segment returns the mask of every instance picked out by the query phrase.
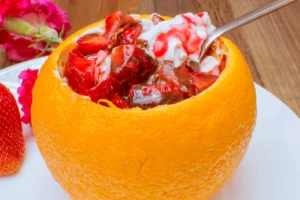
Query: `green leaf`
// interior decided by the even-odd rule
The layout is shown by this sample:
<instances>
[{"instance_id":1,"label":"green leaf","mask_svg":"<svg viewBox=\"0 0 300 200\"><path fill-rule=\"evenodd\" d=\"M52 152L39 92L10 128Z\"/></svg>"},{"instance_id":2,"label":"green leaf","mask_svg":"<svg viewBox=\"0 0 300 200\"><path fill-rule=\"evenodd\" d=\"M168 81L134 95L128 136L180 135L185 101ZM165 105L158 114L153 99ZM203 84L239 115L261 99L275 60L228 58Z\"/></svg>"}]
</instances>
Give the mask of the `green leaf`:
<instances>
[{"instance_id":1,"label":"green leaf","mask_svg":"<svg viewBox=\"0 0 300 200\"><path fill-rule=\"evenodd\" d=\"M39 28L39 36L43 39L47 41L54 41L58 39L58 37L59 39L58 34L56 30L49 27L45 25L41 25Z\"/></svg>"},{"instance_id":2,"label":"green leaf","mask_svg":"<svg viewBox=\"0 0 300 200\"><path fill-rule=\"evenodd\" d=\"M18 18L12 17L5 17L5 18L4 22L2 26L6 31L19 35L27 37L34 37L38 32L38 31L35 27L23 20Z\"/></svg>"},{"instance_id":3,"label":"green leaf","mask_svg":"<svg viewBox=\"0 0 300 200\"><path fill-rule=\"evenodd\" d=\"M59 38L63 38L62 37L65 31L65 27L63 23L62 28L58 36Z\"/></svg>"}]
</instances>

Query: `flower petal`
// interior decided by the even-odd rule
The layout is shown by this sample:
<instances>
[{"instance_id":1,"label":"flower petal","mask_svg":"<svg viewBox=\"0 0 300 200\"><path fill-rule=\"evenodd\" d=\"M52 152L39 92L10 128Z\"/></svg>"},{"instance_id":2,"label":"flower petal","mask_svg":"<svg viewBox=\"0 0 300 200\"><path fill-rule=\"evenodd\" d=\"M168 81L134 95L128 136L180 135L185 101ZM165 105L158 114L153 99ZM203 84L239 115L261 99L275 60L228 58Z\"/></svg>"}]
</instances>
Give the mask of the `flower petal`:
<instances>
[{"instance_id":1,"label":"flower petal","mask_svg":"<svg viewBox=\"0 0 300 200\"><path fill-rule=\"evenodd\" d=\"M46 44L38 44L40 45L36 45L33 47L29 47L33 42L32 40L27 38L10 33L4 30L0 30L0 43L1 47L3 47L9 59L16 61L25 61L34 58L41 53Z\"/></svg>"},{"instance_id":2,"label":"flower petal","mask_svg":"<svg viewBox=\"0 0 300 200\"><path fill-rule=\"evenodd\" d=\"M0 0L0 27L3 23L6 17L11 17L20 18L35 27L38 28L43 25L46 25L54 29L59 33L64 26L64 32L63 37L66 37L66 32L70 30L71 26L69 22L67 14L62 10L54 3L48 0ZM18 61L23 61L34 58L42 52L46 46L46 42L40 42L30 47L27 47L34 43L34 38L27 38L19 36L15 34L10 33L0 28L0 40L0 44L5 50L8 56L11 60ZM50 46L55 48L55 43L54 46Z\"/></svg>"},{"instance_id":3,"label":"flower petal","mask_svg":"<svg viewBox=\"0 0 300 200\"><path fill-rule=\"evenodd\" d=\"M19 76L19 79L21 79L21 85L17 90L18 96L19 94L18 100L21 105L21 110L23 111L23 115L21 119L23 123L27 124L31 124L31 112L32 96L32 92L36 79L37 79L39 70L34 70L28 69L22 71Z\"/></svg>"}]
</instances>

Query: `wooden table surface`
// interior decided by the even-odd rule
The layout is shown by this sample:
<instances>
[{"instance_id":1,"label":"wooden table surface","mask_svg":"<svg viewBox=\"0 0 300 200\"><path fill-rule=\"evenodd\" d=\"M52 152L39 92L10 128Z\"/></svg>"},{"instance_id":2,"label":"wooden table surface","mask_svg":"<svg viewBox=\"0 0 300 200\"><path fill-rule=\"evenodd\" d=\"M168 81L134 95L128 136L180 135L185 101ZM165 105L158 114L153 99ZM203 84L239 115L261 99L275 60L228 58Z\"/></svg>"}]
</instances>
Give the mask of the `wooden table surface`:
<instances>
[{"instance_id":1,"label":"wooden table surface","mask_svg":"<svg viewBox=\"0 0 300 200\"><path fill-rule=\"evenodd\" d=\"M300 1L258 20L237 30L225 34L238 45L244 54L250 66L255 82L262 86L278 97L300 116L300 18ZM200 11L208 11L215 25L219 26L241 15L273 1L274 0L175 0L53 0L60 6L67 11L73 28L71 33L91 23L103 18L113 11L118 10L129 13L151 13L156 12L165 15L173 16L179 13L190 12L196 13ZM0 51L0 69L13 64L12 62L7 59L2 49Z\"/></svg>"}]
</instances>

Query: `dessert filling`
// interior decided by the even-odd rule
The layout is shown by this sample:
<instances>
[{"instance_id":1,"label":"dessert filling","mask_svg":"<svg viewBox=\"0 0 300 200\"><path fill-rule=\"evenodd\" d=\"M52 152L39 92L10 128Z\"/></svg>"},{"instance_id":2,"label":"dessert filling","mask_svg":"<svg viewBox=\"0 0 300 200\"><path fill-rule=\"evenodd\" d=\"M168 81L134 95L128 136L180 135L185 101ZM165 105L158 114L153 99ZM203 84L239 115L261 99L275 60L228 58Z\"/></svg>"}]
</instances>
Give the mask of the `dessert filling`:
<instances>
[{"instance_id":1,"label":"dessert filling","mask_svg":"<svg viewBox=\"0 0 300 200\"><path fill-rule=\"evenodd\" d=\"M178 15L170 20L164 20L159 14L153 14L147 19L142 19L140 15L130 15L117 11L108 16L103 27L92 31L90 30L75 40L77 46L69 52L68 58L63 68L62 74L68 85L78 94L90 97L92 101L107 106L104 100L109 100L118 108L126 109L136 107L146 109L165 104L173 104L194 96L202 92L209 87L218 79L226 64L226 52L223 48L222 40L217 40L200 62L199 57L202 45L208 36L215 28L211 23L209 16L206 12L201 12L195 15L191 13Z\"/></svg>"}]
</instances>

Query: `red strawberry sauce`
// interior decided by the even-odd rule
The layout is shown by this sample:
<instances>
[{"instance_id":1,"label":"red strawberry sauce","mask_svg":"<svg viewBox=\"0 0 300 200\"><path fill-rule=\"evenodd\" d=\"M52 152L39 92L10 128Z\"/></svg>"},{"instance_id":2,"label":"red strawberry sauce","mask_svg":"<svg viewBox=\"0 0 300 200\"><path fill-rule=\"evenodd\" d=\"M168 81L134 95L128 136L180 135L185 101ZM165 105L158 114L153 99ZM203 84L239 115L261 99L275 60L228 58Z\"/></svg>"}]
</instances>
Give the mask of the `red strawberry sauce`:
<instances>
[{"instance_id":1,"label":"red strawberry sauce","mask_svg":"<svg viewBox=\"0 0 300 200\"><path fill-rule=\"evenodd\" d=\"M143 27L140 21L134 19L129 15L117 11L107 17L103 35L99 33L94 33L85 35L78 39L76 48L71 51L65 67L64 74L68 84L74 91L81 95L89 96L91 100L106 106L106 104L98 101L104 99L110 100L115 106L124 109L138 107L146 109L165 104L173 104L198 94L205 90L215 82L223 69L223 67L218 66L214 68L212 72L205 73L196 71L187 63L175 68L171 61L160 62L155 58L164 56L167 52L169 47L169 39L174 38L181 42L184 50L187 54L197 54L201 47L201 45L205 39L196 34L199 22L204 23L202 19L204 13L199 13L196 17L197 21L189 15L183 14L184 24L173 27L166 32L158 34L153 45L153 51L154 57L148 54L147 49L148 41L141 41L139 38L143 31ZM156 14L150 18L155 26L165 20Z\"/></svg>"}]
</instances>

